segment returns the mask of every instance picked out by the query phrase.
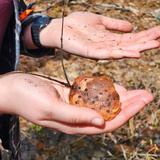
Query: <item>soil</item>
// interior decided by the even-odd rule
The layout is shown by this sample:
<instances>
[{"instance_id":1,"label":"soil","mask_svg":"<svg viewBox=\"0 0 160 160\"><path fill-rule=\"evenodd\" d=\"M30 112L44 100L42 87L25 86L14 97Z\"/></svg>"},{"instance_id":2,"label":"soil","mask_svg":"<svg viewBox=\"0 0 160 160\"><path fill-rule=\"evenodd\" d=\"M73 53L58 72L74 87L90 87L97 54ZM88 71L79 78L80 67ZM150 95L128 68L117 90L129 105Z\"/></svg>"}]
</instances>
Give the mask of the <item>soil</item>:
<instances>
[{"instance_id":1,"label":"soil","mask_svg":"<svg viewBox=\"0 0 160 160\"><path fill-rule=\"evenodd\" d=\"M114 132L93 136L72 136L60 133L34 125L21 118L22 148L23 156L23 160L104 160L160 160L160 124L159 126L160 114L160 54L158 49L154 49L143 53L141 59L125 59L113 61L114 60L108 60L98 61L82 58L68 54L64 58L65 67L70 81L82 74L90 72L94 73L97 72L111 76L115 82L124 86L128 89L146 89L152 92L155 96L154 101L123 126ZM66 15L75 11L87 11L111 17L127 20L131 22L135 26L134 29L135 32L155 26L160 23L160 1L156 0L144 0L146 1L135 0L70 0L67 9ZM18 69L27 72L36 72L64 79L64 76L59 56L55 56L39 58L34 58L23 56L21 56L21 63ZM62 13L61 10L62 4L62 0L44 0L46 1L38 0L36 2L36 11L44 11L49 15L53 17L61 17ZM56 50L57 55L60 51Z\"/></svg>"}]
</instances>

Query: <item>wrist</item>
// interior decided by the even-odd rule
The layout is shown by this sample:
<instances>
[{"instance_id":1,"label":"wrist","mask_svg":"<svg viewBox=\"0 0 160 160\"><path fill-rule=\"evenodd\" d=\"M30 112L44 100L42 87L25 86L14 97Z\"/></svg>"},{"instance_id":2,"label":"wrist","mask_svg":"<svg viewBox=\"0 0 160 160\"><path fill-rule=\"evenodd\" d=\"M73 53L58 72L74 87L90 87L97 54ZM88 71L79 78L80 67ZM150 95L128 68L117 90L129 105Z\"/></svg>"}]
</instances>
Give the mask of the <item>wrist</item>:
<instances>
[{"instance_id":1,"label":"wrist","mask_svg":"<svg viewBox=\"0 0 160 160\"><path fill-rule=\"evenodd\" d=\"M22 33L21 33L24 46L27 49L44 49L44 48L46 49L45 45L41 44L40 38L40 34L42 30L46 28L49 24L51 20L51 17L47 16L48 15L38 14L35 14L31 15L22 22Z\"/></svg>"},{"instance_id":2,"label":"wrist","mask_svg":"<svg viewBox=\"0 0 160 160\"><path fill-rule=\"evenodd\" d=\"M24 45L26 49L37 49L37 47L34 43L32 39L31 29L31 25L33 24L28 25L24 30L24 33L22 38L23 42L23 46Z\"/></svg>"},{"instance_id":3,"label":"wrist","mask_svg":"<svg viewBox=\"0 0 160 160\"><path fill-rule=\"evenodd\" d=\"M57 44L60 44L61 30L61 19L52 19L49 25L46 26L40 33L40 40L41 44L45 47L54 48L61 47Z\"/></svg>"}]
</instances>

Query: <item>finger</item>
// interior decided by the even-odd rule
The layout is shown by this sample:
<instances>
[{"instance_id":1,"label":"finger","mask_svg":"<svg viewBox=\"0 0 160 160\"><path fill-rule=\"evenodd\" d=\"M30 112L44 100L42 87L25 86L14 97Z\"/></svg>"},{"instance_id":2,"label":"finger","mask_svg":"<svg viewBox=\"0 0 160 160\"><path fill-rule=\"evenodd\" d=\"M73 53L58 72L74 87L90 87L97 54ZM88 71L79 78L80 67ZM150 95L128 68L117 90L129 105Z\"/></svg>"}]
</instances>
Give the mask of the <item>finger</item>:
<instances>
[{"instance_id":1,"label":"finger","mask_svg":"<svg viewBox=\"0 0 160 160\"><path fill-rule=\"evenodd\" d=\"M153 99L153 95L149 92L145 90L130 90L132 91L128 91L124 93L121 97L121 101L122 103L126 101L128 101L134 97L138 97L145 101L147 104L147 101L151 101Z\"/></svg>"},{"instance_id":2,"label":"finger","mask_svg":"<svg viewBox=\"0 0 160 160\"><path fill-rule=\"evenodd\" d=\"M121 44L120 43L122 44L128 42L128 44L132 42L144 42L158 39L160 36L160 26L159 26L157 27L156 27L143 31L136 33L131 33L121 34L111 33L109 37L109 32L108 34L107 32L108 36L107 35L105 39L108 40L110 40L112 44L115 43L119 42L117 43Z\"/></svg>"},{"instance_id":3,"label":"finger","mask_svg":"<svg viewBox=\"0 0 160 160\"><path fill-rule=\"evenodd\" d=\"M99 128L92 126L79 126L66 124L53 121L44 121L40 122L40 125L47 127L57 129L55 130L61 131L68 134L98 134L103 133L110 132L120 127L121 126L137 113L144 107L146 103L140 99L138 102L136 98L136 102L133 98L132 102L130 101L129 105L124 107L124 108L117 116L117 117L110 121L106 121L104 127Z\"/></svg>"},{"instance_id":4,"label":"finger","mask_svg":"<svg viewBox=\"0 0 160 160\"><path fill-rule=\"evenodd\" d=\"M117 92L119 96L120 100L121 103L123 101L121 100L123 96L124 97L127 91L124 87L116 84L114 84L115 88L115 89Z\"/></svg>"},{"instance_id":5,"label":"finger","mask_svg":"<svg viewBox=\"0 0 160 160\"><path fill-rule=\"evenodd\" d=\"M159 26L157 27L156 27L143 31L136 33L128 33L121 35L120 33L120 35L112 33L114 38L115 37L116 37L115 39L122 43L125 42L142 42L151 40L155 40L159 38L160 36L160 26Z\"/></svg>"},{"instance_id":6,"label":"finger","mask_svg":"<svg viewBox=\"0 0 160 160\"><path fill-rule=\"evenodd\" d=\"M53 113L51 118L49 119L52 120L56 120L56 121L68 123L73 124L88 124L93 125L100 126L104 124L104 120L101 115L97 112L91 109L83 107L79 107L68 104L63 102L59 102L57 105L57 109L55 106L52 110L52 114Z\"/></svg>"},{"instance_id":7,"label":"finger","mask_svg":"<svg viewBox=\"0 0 160 160\"><path fill-rule=\"evenodd\" d=\"M158 48L160 46L160 42L159 42L155 40L151 40L151 41L142 42L137 44L127 45L129 46L121 47L125 50L133 50L141 52L149 49Z\"/></svg>"},{"instance_id":8,"label":"finger","mask_svg":"<svg viewBox=\"0 0 160 160\"><path fill-rule=\"evenodd\" d=\"M114 84L116 90L120 96L124 95L127 91L123 86L116 84Z\"/></svg>"},{"instance_id":9,"label":"finger","mask_svg":"<svg viewBox=\"0 0 160 160\"><path fill-rule=\"evenodd\" d=\"M140 56L140 55L139 51L136 51L135 49L135 51L127 49L126 50L119 48L121 49L110 49L110 50L106 48L102 49L97 49L95 50L97 54L100 58L101 55L101 59L105 59L110 58L117 59L126 57L135 58L139 58Z\"/></svg>"},{"instance_id":10,"label":"finger","mask_svg":"<svg viewBox=\"0 0 160 160\"><path fill-rule=\"evenodd\" d=\"M103 132L104 127L99 128L94 126L80 125L77 124L77 125L70 124L57 122L55 121L42 121L38 123L40 124L39 125L49 128L59 131L63 132L67 134L87 134L89 135L94 134L98 134Z\"/></svg>"},{"instance_id":11,"label":"finger","mask_svg":"<svg viewBox=\"0 0 160 160\"><path fill-rule=\"evenodd\" d=\"M110 121L106 121L104 126L98 127L86 125L78 125L80 124L74 125L70 124L62 123L51 121L44 121L40 122L40 125L45 126L51 128L53 128L59 131L61 131L68 134L89 134L87 135L98 134L103 133L110 132L118 128L122 125L137 113L145 106L145 104L149 103L151 101L147 100L143 101L144 100L139 99L139 97L134 97L136 98L132 98L132 100L128 101L130 102L123 105L126 105L122 110L118 116L114 119Z\"/></svg>"},{"instance_id":12,"label":"finger","mask_svg":"<svg viewBox=\"0 0 160 160\"><path fill-rule=\"evenodd\" d=\"M86 55L89 57L101 59L106 59L111 58L116 59L125 57L138 58L140 57L140 55L139 51L134 50L130 49L126 49L127 46L122 47L118 46L112 47L114 46L109 46L102 44L98 44L98 43L95 45L91 45L86 47ZM95 53L97 54L92 54Z\"/></svg>"},{"instance_id":13,"label":"finger","mask_svg":"<svg viewBox=\"0 0 160 160\"><path fill-rule=\"evenodd\" d=\"M131 31L133 28L132 24L130 22L122 20L115 19L103 16L100 16L101 21L103 25L105 25L107 29L117 30L127 32Z\"/></svg>"},{"instance_id":14,"label":"finger","mask_svg":"<svg viewBox=\"0 0 160 160\"><path fill-rule=\"evenodd\" d=\"M154 27L150 29L136 33L134 35L136 40L137 39L139 41L143 42L144 41L152 40L156 39L160 37L160 26L156 26L158 27Z\"/></svg>"},{"instance_id":15,"label":"finger","mask_svg":"<svg viewBox=\"0 0 160 160\"><path fill-rule=\"evenodd\" d=\"M140 100L134 100L128 104L128 106L123 107L122 111L117 116L116 118L109 122L106 122L106 127L107 125L106 131L113 130L117 129L118 128L128 121L131 118L136 114L144 107L146 103L144 101ZM113 125L114 123L114 127Z\"/></svg>"},{"instance_id":16,"label":"finger","mask_svg":"<svg viewBox=\"0 0 160 160\"><path fill-rule=\"evenodd\" d=\"M134 100L136 101L137 100L138 101L139 100L143 101L147 104L153 100L153 95L150 93L146 91L146 94L145 91L142 95L142 92L140 95L136 95L132 97L131 98L131 93L130 95L126 95L127 99L122 102L122 108L123 108L128 105Z\"/></svg>"},{"instance_id":17,"label":"finger","mask_svg":"<svg viewBox=\"0 0 160 160\"><path fill-rule=\"evenodd\" d=\"M138 96L135 97L131 99L127 102L123 104L122 111L118 114L116 118L110 121L108 121L106 122L106 126L107 126L105 130L107 131L105 132L109 131L112 131L118 128L128 121L131 118L141 110L145 107L145 105L152 101L152 99L147 98L147 97L143 99L139 99L141 98Z\"/></svg>"}]
</instances>

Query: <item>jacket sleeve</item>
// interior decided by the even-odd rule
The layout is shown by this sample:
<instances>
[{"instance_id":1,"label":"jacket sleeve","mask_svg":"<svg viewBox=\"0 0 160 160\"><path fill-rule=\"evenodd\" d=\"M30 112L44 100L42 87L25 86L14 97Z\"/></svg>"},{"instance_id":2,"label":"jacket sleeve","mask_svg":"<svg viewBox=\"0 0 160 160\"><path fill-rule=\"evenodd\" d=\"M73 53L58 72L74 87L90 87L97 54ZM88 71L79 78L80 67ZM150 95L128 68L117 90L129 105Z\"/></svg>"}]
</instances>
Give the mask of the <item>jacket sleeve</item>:
<instances>
[{"instance_id":1,"label":"jacket sleeve","mask_svg":"<svg viewBox=\"0 0 160 160\"><path fill-rule=\"evenodd\" d=\"M51 56L55 55L53 54L55 53L53 48L45 48L31 49L33 50L26 49L24 45L23 44L22 38L23 34L23 31L25 27L23 27L24 21L26 26L26 22L27 24L28 25L33 22L37 15L39 16L44 14L38 13L32 13L26 17L27 18L22 21L21 22L22 27L20 37L20 45L21 43L20 47L21 53L22 54L33 57ZM18 1L19 15L25 11L25 10L30 8L36 3L33 3L28 5L27 6L23 0L20 0Z\"/></svg>"}]
</instances>

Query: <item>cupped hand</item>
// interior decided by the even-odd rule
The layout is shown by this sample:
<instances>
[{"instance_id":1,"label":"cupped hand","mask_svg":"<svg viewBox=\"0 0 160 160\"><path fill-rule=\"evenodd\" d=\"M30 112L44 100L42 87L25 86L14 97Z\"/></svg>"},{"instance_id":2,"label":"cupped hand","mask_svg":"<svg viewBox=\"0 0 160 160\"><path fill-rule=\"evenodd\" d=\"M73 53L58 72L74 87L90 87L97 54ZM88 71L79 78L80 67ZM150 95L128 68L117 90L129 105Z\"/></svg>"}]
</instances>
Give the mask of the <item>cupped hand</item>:
<instances>
[{"instance_id":1,"label":"cupped hand","mask_svg":"<svg viewBox=\"0 0 160 160\"><path fill-rule=\"evenodd\" d=\"M96 112L92 110L84 108L80 108L73 106L69 105L64 99L63 95L68 96L68 93L64 94L59 90L63 87L57 84L53 85L53 82L45 80L36 76L30 74L16 73L10 73L0 77L0 114L3 113L15 114L19 115L32 122L36 124L55 129L65 132L71 132L71 130L67 130L65 127L61 127L62 123L68 125L74 124L76 129L76 124L87 124L93 126L100 126L104 124L103 118ZM70 89L65 88L67 92Z\"/></svg>"},{"instance_id":2,"label":"cupped hand","mask_svg":"<svg viewBox=\"0 0 160 160\"><path fill-rule=\"evenodd\" d=\"M123 125L131 118L137 114L139 112L149 103L153 100L153 97L151 93L146 90L127 90L122 86L115 84L116 91L117 91L120 97L121 107L121 111L113 120L109 121L104 121L106 122L102 125L97 126L85 124L74 124L60 123L56 123L57 127L62 128L68 133L73 134L97 134L111 132L117 129ZM69 88L67 88L61 85L53 83L54 86L60 94L63 101L60 103L64 104L68 103L68 100ZM52 128L55 124L55 122L50 122L50 127ZM77 117L77 120L75 121L79 121L78 119L81 117Z\"/></svg>"},{"instance_id":3,"label":"cupped hand","mask_svg":"<svg viewBox=\"0 0 160 160\"><path fill-rule=\"evenodd\" d=\"M159 47L160 45L157 39L160 37L160 26L155 27L147 30L136 33L115 33L114 31L128 32L132 31L133 27L129 22L121 20L111 18L100 15L95 14L86 12L76 12L71 14L64 18L63 44L63 48L65 51L85 57L99 59L119 58L128 57L136 57L134 58L140 57L140 53L143 51ZM51 47L56 47L61 48L61 33L62 19L53 19L51 23L41 32L41 42L44 46Z\"/></svg>"},{"instance_id":4,"label":"cupped hand","mask_svg":"<svg viewBox=\"0 0 160 160\"><path fill-rule=\"evenodd\" d=\"M39 125L60 131L65 133L72 134L98 134L112 131L118 128L128 121L132 117L137 113L147 104L153 99L152 95L148 92L144 90L136 90L128 91L121 86L115 85L117 91L120 96L121 106L122 109L115 119L105 122L101 116L96 111L86 108L82 108L75 106L70 105L68 102L69 88L52 81L45 80L35 76L26 74L19 74L10 74L3 76L0 80L0 85L1 89L0 94L0 112L5 113L10 113L19 115L32 122Z\"/></svg>"}]
</instances>

